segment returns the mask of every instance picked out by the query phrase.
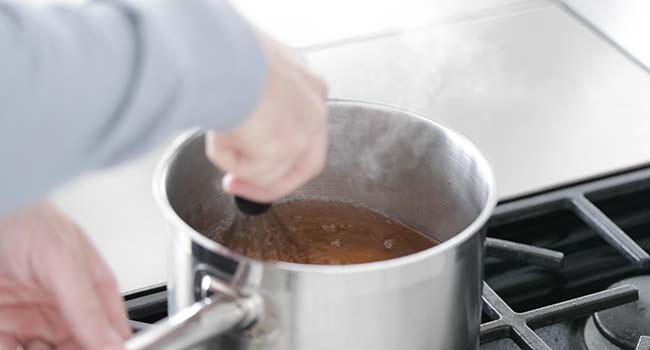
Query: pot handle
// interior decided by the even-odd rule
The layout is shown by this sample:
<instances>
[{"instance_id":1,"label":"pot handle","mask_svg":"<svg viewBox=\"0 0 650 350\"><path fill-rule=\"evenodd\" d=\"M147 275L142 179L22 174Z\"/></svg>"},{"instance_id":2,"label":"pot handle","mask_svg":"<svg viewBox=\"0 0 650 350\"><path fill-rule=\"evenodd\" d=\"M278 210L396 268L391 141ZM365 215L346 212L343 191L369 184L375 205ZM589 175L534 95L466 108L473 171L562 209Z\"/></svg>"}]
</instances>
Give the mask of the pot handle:
<instances>
[{"instance_id":1,"label":"pot handle","mask_svg":"<svg viewBox=\"0 0 650 350\"><path fill-rule=\"evenodd\" d=\"M235 290L221 281L206 274L201 280L201 287L203 299L184 309L172 316L160 321L138 333L125 342L125 349L130 350L188 349L214 336L225 332L235 327L245 327L251 324L259 317L262 307L262 300L258 295L243 296ZM212 296L207 295L214 292Z\"/></svg>"}]
</instances>

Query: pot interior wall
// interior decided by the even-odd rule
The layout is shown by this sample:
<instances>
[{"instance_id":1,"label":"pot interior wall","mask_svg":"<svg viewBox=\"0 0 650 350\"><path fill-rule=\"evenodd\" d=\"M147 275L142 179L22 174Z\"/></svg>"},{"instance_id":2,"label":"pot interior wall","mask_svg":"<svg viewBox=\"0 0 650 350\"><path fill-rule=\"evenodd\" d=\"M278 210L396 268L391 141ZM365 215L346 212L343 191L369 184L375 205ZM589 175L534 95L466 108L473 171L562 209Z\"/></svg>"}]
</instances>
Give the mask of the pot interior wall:
<instances>
[{"instance_id":1,"label":"pot interior wall","mask_svg":"<svg viewBox=\"0 0 650 350\"><path fill-rule=\"evenodd\" d=\"M445 241L461 231L474 221L486 204L490 184L486 182L485 170L475 149L459 136L429 121L396 109L368 104L343 102L330 104L330 145L327 163L322 174L290 197L313 197L354 202L368 206L429 235L439 241ZM174 209L180 217L200 232L204 232L234 212L231 197L221 192L220 183L223 173L210 164L203 153L204 139L200 133L181 148L170 164L166 179L167 195Z\"/></svg>"}]
</instances>

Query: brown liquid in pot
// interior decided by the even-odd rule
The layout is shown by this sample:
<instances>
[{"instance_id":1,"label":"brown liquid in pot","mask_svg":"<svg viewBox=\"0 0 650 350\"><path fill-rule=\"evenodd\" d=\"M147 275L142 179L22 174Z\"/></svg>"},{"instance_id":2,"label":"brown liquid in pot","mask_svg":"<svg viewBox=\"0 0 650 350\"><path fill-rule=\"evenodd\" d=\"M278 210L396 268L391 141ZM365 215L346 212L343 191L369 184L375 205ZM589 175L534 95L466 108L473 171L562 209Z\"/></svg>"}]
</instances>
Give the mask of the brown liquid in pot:
<instances>
[{"instance_id":1,"label":"brown liquid in pot","mask_svg":"<svg viewBox=\"0 0 650 350\"><path fill-rule=\"evenodd\" d=\"M286 254L282 254L282 246L277 247L277 239L274 246L266 248L279 250L278 258L265 260L282 260L296 263L338 265L364 263L390 259L407 255L435 246L438 242L419 232L366 207L343 202L314 200L294 200L274 205L273 209L282 225L286 228L288 237L299 247L301 255L292 254L293 258L286 258ZM262 250L265 244L259 232L243 232L245 239L227 247L239 253L263 260ZM230 223L224 222L212 232L211 238L223 244L223 235ZM263 215L273 215L271 212Z\"/></svg>"}]
</instances>

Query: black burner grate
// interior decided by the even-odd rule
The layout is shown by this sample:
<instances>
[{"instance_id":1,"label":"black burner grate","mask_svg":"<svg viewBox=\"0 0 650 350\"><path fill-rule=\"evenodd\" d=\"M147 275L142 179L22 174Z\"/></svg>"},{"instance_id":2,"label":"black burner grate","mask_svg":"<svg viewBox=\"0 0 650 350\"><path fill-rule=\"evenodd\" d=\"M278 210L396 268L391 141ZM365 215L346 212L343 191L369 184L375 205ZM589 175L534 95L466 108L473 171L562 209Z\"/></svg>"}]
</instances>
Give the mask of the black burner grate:
<instances>
[{"instance_id":1,"label":"black burner grate","mask_svg":"<svg viewBox=\"0 0 650 350\"><path fill-rule=\"evenodd\" d=\"M631 286L623 286L585 296L572 300L521 313L514 312L488 285L484 284L483 298L485 312L494 320L481 325L481 342L487 342L507 337L515 341L519 347L525 350L553 350L532 330L552 324L575 319L590 315L594 312L637 300L638 296L637 290Z\"/></svg>"},{"instance_id":2,"label":"black burner grate","mask_svg":"<svg viewBox=\"0 0 650 350\"><path fill-rule=\"evenodd\" d=\"M650 350L650 337L646 336L642 336L639 341L638 346L637 344L636 350Z\"/></svg>"},{"instance_id":3,"label":"black burner grate","mask_svg":"<svg viewBox=\"0 0 650 350\"><path fill-rule=\"evenodd\" d=\"M558 211L571 211L632 264L639 273L647 272L650 265L650 255L622 229L596 206L591 199L601 199L650 189L650 169L643 169L627 173L556 190L500 204L490 222L490 228L498 230L499 226ZM514 312L489 285L485 282L483 296L485 313L493 320L481 324L481 342L486 343L499 339L510 338L523 350L552 350L534 330L549 325L590 315L597 311L637 300L639 294L633 286L624 286L595 293L563 302L523 312ZM505 254L494 248L497 244L510 244L490 238L486 244L488 255L511 260L522 261L551 270L558 270L561 266L562 253L523 245L518 254L528 256L523 258L512 252ZM641 337L636 350L650 350L650 337Z\"/></svg>"},{"instance_id":4,"label":"black burner grate","mask_svg":"<svg viewBox=\"0 0 650 350\"><path fill-rule=\"evenodd\" d=\"M490 256L501 258L506 260L523 262L528 264L543 267L552 270L560 269L563 265L564 259L564 254L560 252L548 249L509 241L495 238L486 238L486 254Z\"/></svg>"},{"instance_id":5,"label":"black burner grate","mask_svg":"<svg viewBox=\"0 0 650 350\"><path fill-rule=\"evenodd\" d=\"M650 168L647 168L628 173L552 191L501 204L496 209L491 221L491 225L500 225L560 210L568 210L573 212L579 217L591 228L639 269L644 270L650 267L650 255L631 238L617 225L597 207L593 203L589 198L597 199L622 195L622 194L650 189Z\"/></svg>"}]
</instances>

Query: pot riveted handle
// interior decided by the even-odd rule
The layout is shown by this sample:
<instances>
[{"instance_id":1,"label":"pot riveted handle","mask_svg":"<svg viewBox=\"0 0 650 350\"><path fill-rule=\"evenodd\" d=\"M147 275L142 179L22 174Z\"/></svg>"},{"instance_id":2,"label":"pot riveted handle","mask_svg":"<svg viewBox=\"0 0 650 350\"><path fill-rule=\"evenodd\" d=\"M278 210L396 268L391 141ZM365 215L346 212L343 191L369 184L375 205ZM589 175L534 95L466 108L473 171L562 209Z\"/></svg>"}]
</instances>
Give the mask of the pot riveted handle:
<instances>
[{"instance_id":1,"label":"pot riveted handle","mask_svg":"<svg viewBox=\"0 0 650 350\"><path fill-rule=\"evenodd\" d=\"M256 295L231 297L224 301L223 294L216 294L195 303L172 316L160 321L137 334L125 342L125 349L130 350L189 349L209 339L214 336L225 332L236 327L246 327L257 319L262 308L260 297ZM223 283L208 276L204 276L201 282L202 290L219 293L225 289Z\"/></svg>"}]
</instances>

